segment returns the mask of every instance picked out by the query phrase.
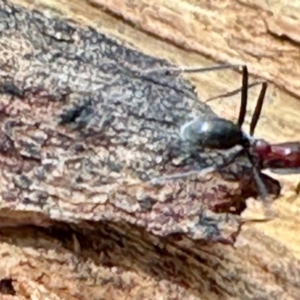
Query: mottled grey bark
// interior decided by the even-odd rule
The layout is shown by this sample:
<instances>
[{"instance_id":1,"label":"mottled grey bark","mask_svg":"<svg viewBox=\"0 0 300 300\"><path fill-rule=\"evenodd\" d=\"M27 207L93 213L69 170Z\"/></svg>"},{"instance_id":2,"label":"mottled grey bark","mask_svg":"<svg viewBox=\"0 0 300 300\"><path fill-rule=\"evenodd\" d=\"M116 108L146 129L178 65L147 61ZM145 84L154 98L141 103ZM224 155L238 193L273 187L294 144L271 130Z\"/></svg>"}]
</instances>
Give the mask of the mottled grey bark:
<instances>
[{"instance_id":1,"label":"mottled grey bark","mask_svg":"<svg viewBox=\"0 0 300 300\"><path fill-rule=\"evenodd\" d=\"M212 114L211 110L198 100L192 86L183 80L178 72L169 72L165 69L172 67L167 62L141 54L89 28L83 29L55 18L48 18L36 11L31 12L2 2L0 11L1 117L1 182L2 210L12 223L16 222L14 214L27 211L30 223L40 224L40 215L44 221L54 220L77 223L84 221L124 221L141 226L158 235L167 235L175 233L183 233L195 239L216 240L230 239L229 228L233 235L239 228L239 220L226 214L215 214L210 211L221 205L227 214L231 206L240 208L240 204L254 191L244 188L252 174L243 160L230 166L225 179L217 171L203 177L195 175L155 184L150 179L168 174L199 170L217 164L222 165L226 159L224 153L208 153L198 148L193 149L179 139L179 127L195 115ZM20 225L25 222L19 218Z\"/></svg>"}]
</instances>

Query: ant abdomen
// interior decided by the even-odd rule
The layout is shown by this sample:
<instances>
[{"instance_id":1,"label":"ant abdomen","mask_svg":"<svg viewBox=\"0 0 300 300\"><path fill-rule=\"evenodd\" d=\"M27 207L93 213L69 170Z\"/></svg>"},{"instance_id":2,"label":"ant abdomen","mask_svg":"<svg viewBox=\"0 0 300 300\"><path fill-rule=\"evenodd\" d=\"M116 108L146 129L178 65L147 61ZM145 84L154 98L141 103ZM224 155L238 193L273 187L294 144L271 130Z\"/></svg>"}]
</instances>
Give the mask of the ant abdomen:
<instances>
[{"instance_id":1,"label":"ant abdomen","mask_svg":"<svg viewBox=\"0 0 300 300\"><path fill-rule=\"evenodd\" d=\"M180 132L181 139L206 148L222 150L229 149L237 145L247 146L246 144L250 142L238 125L229 120L224 119L216 117L217 118L199 118L188 122L181 127Z\"/></svg>"}]
</instances>

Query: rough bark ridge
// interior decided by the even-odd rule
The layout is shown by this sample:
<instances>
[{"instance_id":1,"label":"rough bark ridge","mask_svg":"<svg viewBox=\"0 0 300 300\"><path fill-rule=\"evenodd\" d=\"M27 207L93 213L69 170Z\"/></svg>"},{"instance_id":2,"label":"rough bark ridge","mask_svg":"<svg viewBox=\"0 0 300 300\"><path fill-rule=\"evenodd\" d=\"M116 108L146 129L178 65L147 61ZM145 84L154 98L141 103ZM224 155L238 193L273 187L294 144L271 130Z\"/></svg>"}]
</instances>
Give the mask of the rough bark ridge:
<instances>
[{"instance_id":1,"label":"rough bark ridge","mask_svg":"<svg viewBox=\"0 0 300 300\"><path fill-rule=\"evenodd\" d=\"M177 71L166 72L167 63L141 54L122 45L91 29L83 29L55 18L49 18L36 11L32 12L0 1L0 100L1 125L0 140L1 223L3 242L40 248L57 249L56 238L63 247L62 262L70 259L65 275L74 267L76 274L88 278L89 271L83 272L78 266L91 269L100 263L106 267L115 266L121 273L128 264L152 277L166 280L172 289L172 279L188 288L176 287L176 295L181 299L190 299L207 289L226 296L240 296L240 291L220 280L226 269L222 262L216 269L212 265L216 263L200 245L218 241L232 242L240 230L241 222L238 216L229 213L232 207L240 212L246 197L256 195L255 189L251 188L251 171L242 156L221 173L213 172L205 176L190 176L154 184L150 179L164 175L197 170L214 165L222 165L230 155L222 153L209 153L193 149L178 139L179 126L190 119L192 114L213 114L210 110L197 99L192 87L182 80ZM57 284L43 279L38 281L61 297L78 299L82 296L99 299L95 287L104 285L101 296L105 295L107 282L93 276L91 286L82 285L77 290L59 291ZM57 259L56 255L47 253L39 262L37 269L47 277L51 259ZM23 289L30 295L30 289L21 277L19 268L15 279L19 285L19 291ZM123 282L120 278L119 289L136 287L137 283ZM13 268L5 267L4 276L14 277ZM284 292L277 287L273 299L280 299ZM266 182L278 189L277 183L265 176ZM256 292L256 278L249 287L251 293ZM66 276L66 286L77 281ZM219 205L226 213L213 212ZM267 291L262 291L259 299L266 299ZM36 234L38 238L34 246L30 241ZM39 275L35 274L31 282L33 287ZM236 275L231 281L238 282L241 278ZM75 255L80 253L80 245L85 245L80 256ZM42 293L43 288L32 288ZM19 229L6 229L18 225ZM73 254L65 250L73 249ZM49 295L49 300L57 297Z\"/></svg>"},{"instance_id":2,"label":"rough bark ridge","mask_svg":"<svg viewBox=\"0 0 300 300\"><path fill-rule=\"evenodd\" d=\"M123 217L164 235L176 232L185 232L193 235L196 229L190 224L182 225L175 218L184 219L189 212L193 218L197 219L202 210L213 204L211 198L217 202L240 193L239 185L218 180L217 174L210 179L183 177L175 185L174 180L159 180L157 185L150 180L165 175L199 170L224 161L222 155L212 156L184 144L179 138L179 126L190 119L192 114L213 113L199 101L191 88L176 75L166 75L162 68L166 63L126 48L91 29L79 29L57 19L47 19L38 12L31 12L5 5L1 12L2 35L1 40L1 105L2 127L1 137L2 189L3 208L42 212L53 219L76 222L81 219L94 220L117 220ZM203 208L203 201L211 200ZM171 211L162 213L166 209Z\"/></svg>"}]
</instances>

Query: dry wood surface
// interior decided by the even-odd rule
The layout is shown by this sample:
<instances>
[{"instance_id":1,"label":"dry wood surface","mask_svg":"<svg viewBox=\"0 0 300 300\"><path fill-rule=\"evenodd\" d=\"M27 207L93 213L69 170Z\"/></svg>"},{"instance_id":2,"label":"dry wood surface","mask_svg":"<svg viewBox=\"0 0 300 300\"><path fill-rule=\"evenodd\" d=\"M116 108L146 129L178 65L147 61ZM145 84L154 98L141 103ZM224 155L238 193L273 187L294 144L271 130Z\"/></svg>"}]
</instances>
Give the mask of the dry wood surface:
<instances>
[{"instance_id":1,"label":"dry wood surface","mask_svg":"<svg viewBox=\"0 0 300 300\"><path fill-rule=\"evenodd\" d=\"M158 187L147 179L174 172L182 164L189 169L211 166L211 158L220 165L228 157L219 152L213 158L205 152L197 152L197 157L192 156L188 149L177 141L178 127L192 113L214 114L202 101L240 86L241 74L230 70L197 74L182 75L195 86L196 90L176 72L162 73L157 69L170 66L164 59L177 66L206 66L221 63L247 63L253 80L270 80L266 102L256 135L273 142L298 141L300 137L299 102L299 40L300 4L295 1L165 1L106 1L0 0L0 97L1 129L0 138L1 184L0 221L0 295L1 299L300 299L300 240L298 232L300 201L294 190L300 178L295 175L278 176L268 172L264 178L268 187L277 188L275 177L282 184L281 195L272 205L277 217L268 222L242 224L240 215L212 212L215 205L223 201L236 207L250 197L242 217L261 219L264 211L256 197L256 192L246 160L241 155L226 169L226 173L213 172L203 179L197 177L190 183L163 183ZM208 103L218 115L231 119L236 119L239 106L239 95ZM248 116L252 113L259 88L254 88L249 93L251 101ZM121 103L126 96L135 98L136 103ZM153 74L144 70L154 68Z\"/></svg>"}]
</instances>

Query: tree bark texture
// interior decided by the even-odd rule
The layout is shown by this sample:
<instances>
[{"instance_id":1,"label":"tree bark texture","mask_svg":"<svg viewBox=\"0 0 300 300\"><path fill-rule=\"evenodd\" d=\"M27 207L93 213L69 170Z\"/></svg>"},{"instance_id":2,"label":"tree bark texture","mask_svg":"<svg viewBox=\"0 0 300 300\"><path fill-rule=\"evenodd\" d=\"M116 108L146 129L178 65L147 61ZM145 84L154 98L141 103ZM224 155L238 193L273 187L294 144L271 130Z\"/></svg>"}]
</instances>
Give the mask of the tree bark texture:
<instances>
[{"instance_id":1,"label":"tree bark texture","mask_svg":"<svg viewBox=\"0 0 300 300\"><path fill-rule=\"evenodd\" d=\"M250 67L253 73L273 82L299 96L299 82L295 79L299 77L299 68L293 62L299 60L299 47L300 37L297 29L300 24L300 5L298 1L259 1L251 0L229 1L197 1L183 2L162 0L154 2L150 0L142 1L122 1L88 0L92 4L101 6L121 17L125 20L139 26L144 30L157 35L189 50L198 51L215 59L235 63L251 62Z\"/></svg>"},{"instance_id":2,"label":"tree bark texture","mask_svg":"<svg viewBox=\"0 0 300 300\"><path fill-rule=\"evenodd\" d=\"M295 61L297 52L296 33L284 30L284 25L268 12L268 6L239 1L194 3L176 2L147 3L118 1L98 2L107 13L85 2L70 2L66 4L0 0L0 102L1 124L0 140L1 182L0 289L3 299L274 299L297 299L299 287L299 239L297 235L297 199L289 197L295 178L283 180L280 176L261 175L269 191L276 194L280 188L277 179L285 183L282 195L272 206L278 217L270 222L244 224L242 212L257 217L255 204L260 201L245 202L250 197L257 198L257 190L249 164L240 149L214 152L192 147L179 139L179 127L196 115L215 115L212 109L197 97L196 85L202 99L237 87L240 74L230 71L191 76L193 85L184 79L175 65L199 64L206 65L210 62L197 54L174 47L171 43L232 63L248 62L252 73L273 81L295 95L297 88L295 80L286 81L297 73L286 70L278 76L285 58L283 50L290 51L289 59ZM286 112L293 112L289 118L283 113L284 122L274 117L276 109L263 118L259 133L275 139L293 137L299 123L295 109L297 100L274 87L270 88L276 104L268 98L268 104L279 105L281 97L288 97ZM235 106L217 100L212 107L233 118L238 100L237 95ZM269 40L284 48L260 47L267 39L263 29L271 27L281 33L276 35L269 30ZM193 21L203 25L201 47L196 28ZM241 31L232 19L238 8ZM161 41L145 34L143 29L168 41ZM250 38L247 45L243 42L247 35L258 35L257 39ZM188 174L170 180L167 175ZM206 175L199 172L208 167L213 168ZM222 37L223 44L208 41ZM281 124L294 124L285 131ZM269 66L265 70L262 55ZM279 39L280 34L288 37L283 41ZM226 6L227 19L222 18ZM257 90L249 94L255 99ZM260 19L253 21L259 11ZM57 10L64 15L57 17Z\"/></svg>"}]
</instances>

